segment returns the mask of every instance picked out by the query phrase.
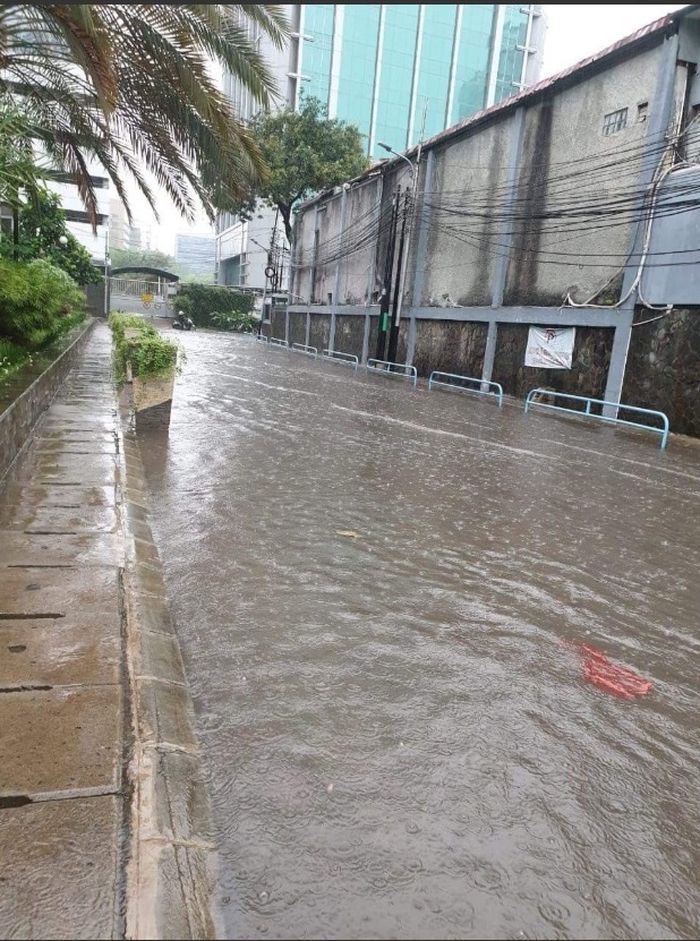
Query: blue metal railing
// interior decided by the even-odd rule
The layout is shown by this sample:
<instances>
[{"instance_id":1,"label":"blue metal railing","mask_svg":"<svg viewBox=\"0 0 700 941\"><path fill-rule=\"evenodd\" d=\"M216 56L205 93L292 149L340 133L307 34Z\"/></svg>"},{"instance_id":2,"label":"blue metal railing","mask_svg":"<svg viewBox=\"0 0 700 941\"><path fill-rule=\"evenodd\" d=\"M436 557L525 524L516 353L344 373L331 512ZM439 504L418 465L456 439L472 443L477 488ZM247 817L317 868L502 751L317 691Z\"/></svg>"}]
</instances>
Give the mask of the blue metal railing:
<instances>
[{"instance_id":1,"label":"blue metal railing","mask_svg":"<svg viewBox=\"0 0 700 941\"><path fill-rule=\"evenodd\" d=\"M337 350L323 349L323 358L331 360L340 363L340 364L352 366L357 371L359 360L356 355L342 352Z\"/></svg>"},{"instance_id":2,"label":"blue metal railing","mask_svg":"<svg viewBox=\"0 0 700 941\"><path fill-rule=\"evenodd\" d=\"M537 388L528 392L524 405L524 411L527 412L530 406L561 412L575 416L592 418L607 423L629 426L633 428L646 430L661 435L661 449L666 449L670 427L668 417L663 412L615 402L553 391L541 388ZM626 420L621 418L592 413L591 405L609 406L617 410L627 411L642 415L652 416L661 420L662 427ZM534 400L536 395L545 395L555 398L559 398L586 403L585 411L564 406L559 406Z\"/></svg>"},{"instance_id":3,"label":"blue metal railing","mask_svg":"<svg viewBox=\"0 0 700 941\"><path fill-rule=\"evenodd\" d=\"M435 370L430 375L428 385L429 391L435 386L439 386L465 392L493 397L497 399L499 407L502 407L503 399L503 390L502 385L498 383L477 378L443 372ZM475 383L479 388L470 388L466 386L462 386L452 382L445 382L434 377L441 377L459 380L463 382ZM490 391L491 387L497 391Z\"/></svg>"},{"instance_id":4,"label":"blue metal railing","mask_svg":"<svg viewBox=\"0 0 700 941\"><path fill-rule=\"evenodd\" d=\"M282 347L288 350L289 344L285 339L270 337L268 341L270 345L274 345Z\"/></svg>"},{"instance_id":5,"label":"blue metal railing","mask_svg":"<svg viewBox=\"0 0 700 941\"><path fill-rule=\"evenodd\" d=\"M318 353L318 348L301 343L295 342L291 344L291 350L297 352L317 358Z\"/></svg>"},{"instance_id":6,"label":"blue metal railing","mask_svg":"<svg viewBox=\"0 0 700 941\"><path fill-rule=\"evenodd\" d=\"M417 371L415 366L376 359L368 359L366 365L366 369L391 375L403 378L410 379L415 388L417 382Z\"/></svg>"}]
</instances>

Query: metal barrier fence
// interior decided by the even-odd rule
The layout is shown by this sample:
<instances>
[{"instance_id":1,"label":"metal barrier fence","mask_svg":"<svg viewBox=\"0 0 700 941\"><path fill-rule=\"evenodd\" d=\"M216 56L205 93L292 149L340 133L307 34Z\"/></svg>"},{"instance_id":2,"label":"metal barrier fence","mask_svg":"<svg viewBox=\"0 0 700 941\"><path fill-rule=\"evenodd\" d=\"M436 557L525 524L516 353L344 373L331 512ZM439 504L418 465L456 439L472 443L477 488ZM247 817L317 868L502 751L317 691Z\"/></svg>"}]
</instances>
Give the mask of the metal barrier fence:
<instances>
[{"instance_id":1,"label":"metal barrier fence","mask_svg":"<svg viewBox=\"0 0 700 941\"><path fill-rule=\"evenodd\" d=\"M430 375L428 383L428 390L430 390L435 386L439 386L473 394L495 397L498 402L498 406L502 408L503 400L503 390L502 385L498 383L477 378L443 372L435 370ZM466 386L462 386L452 382L445 382L436 378L437 376L458 380L465 382L475 383L480 388L470 388ZM497 391L488 391L492 387Z\"/></svg>"},{"instance_id":2,"label":"metal barrier fence","mask_svg":"<svg viewBox=\"0 0 700 941\"><path fill-rule=\"evenodd\" d=\"M263 334L255 334L254 337L255 341L263 343L267 345L269 342L268 337Z\"/></svg>"},{"instance_id":3,"label":"metal barrier fence","mask_svg":"<svg viewBox=\"0 0 700 941\"><path fill-rule=\"evenodd\" d=\"M340 363L340 364L352 366L356 371L360 362L356 355L335 350L325 349L322 352L323 358Z\"/></svg>"},{"instance_id":4,"label":"metal barrier fence","mask_svg":"<svg viewBox=\"0 0 700 941\"><path fill-rule=\"evenodd\" d=\"M415 388L417 382L417 370L414 366L376 359L368 359L365 369L377 372L383 372L387 375L398 376L396 377L410 379ZM400 370L403 372L396 372Z\"/></svg>"},{"instance_id":5,"label":"metal barrier fence","mask_svg":"<svg viewBox=\"0 0 700 941\"><path fill-rule=\"evenodd\" d=\"M268 343L271 345L274 345L282 347L289 350L289 343L284 339L272 337L269 337Z\"/></svg>"},{"instance_id":6,"label":"metal barrier fence","mask_svg":"<svg viewBox=\"0 0 700 941\"><path fill-rule=\"evenodd\" d=\"M528 392L524 405L524 410L526 414L531 406L561 412L579 417L591 418L606 423L629 426L633 428L650 431L661 436L660 448L666 448L670 429L668 417L662 412L621 403L553 391L541 388L536 388ZM617 416L613 417L591 412L591 405L608 406L617 409L655 417L661 420L662 427L622 419ZM586 403L586 409L582 410L535 401L535 395L545 395L555 398L559 398Z\"/></svg>"},{"instance_id":7,"label":"metal barrier fence","mask_svg":"<svg viewBox=\"0 0 700 941\"><path fill-rule=\"evenodd\" d=\"M318 355L318 349L312 346L300 343L295 342L291 344L291 351L298 352L316 358Z\"/></svg>"}]
</instances>

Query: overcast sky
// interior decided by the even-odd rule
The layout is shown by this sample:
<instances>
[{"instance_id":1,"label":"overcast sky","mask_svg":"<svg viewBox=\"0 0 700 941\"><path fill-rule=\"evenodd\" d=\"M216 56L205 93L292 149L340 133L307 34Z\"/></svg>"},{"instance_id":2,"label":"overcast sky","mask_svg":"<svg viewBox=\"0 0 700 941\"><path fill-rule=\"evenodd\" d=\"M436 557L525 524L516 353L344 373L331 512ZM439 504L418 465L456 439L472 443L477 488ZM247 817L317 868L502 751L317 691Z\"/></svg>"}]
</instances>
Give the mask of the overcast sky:
<instances>
[{"instance_id":1,"label":"overcast sky","mask_svg":"<svg viewBox=\"0 0 700 941\"><path fill-rule=\"evenodd\" d=\"M542 78L552 75L601 50L646 24L672 11L679 9L684 4L605 4L571 5L545 4L544 8L548 22ZM160 225L156 222L146 204L139 201L138 197L133 198L133 209L143 225L152 229L152 246L170 254L174 252L175 234L181 232L212 233L204 216L196 225L188 227L164 195L159 201Z\"/></svg>"}]
</instances>

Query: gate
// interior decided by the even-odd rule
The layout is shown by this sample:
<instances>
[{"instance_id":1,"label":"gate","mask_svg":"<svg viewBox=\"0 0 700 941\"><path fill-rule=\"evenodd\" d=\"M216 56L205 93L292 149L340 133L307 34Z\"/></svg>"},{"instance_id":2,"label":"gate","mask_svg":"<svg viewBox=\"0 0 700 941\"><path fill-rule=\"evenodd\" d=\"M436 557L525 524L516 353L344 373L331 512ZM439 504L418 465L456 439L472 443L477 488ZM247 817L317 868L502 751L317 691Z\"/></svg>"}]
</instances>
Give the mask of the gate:
<instances>
[{"instance_id":1,"label":"gate","mask_svg":"<svg viewBox=\"0 0 700 941\"><path fill-rule=\"evenodd\" d=\"M170 318L174 316L174 286L172 281L161 277L154 280L149 279L112 276L109 280L109 312L118 311L140 314L151 317L166 317Z\"/></svg>"}]
</instances>

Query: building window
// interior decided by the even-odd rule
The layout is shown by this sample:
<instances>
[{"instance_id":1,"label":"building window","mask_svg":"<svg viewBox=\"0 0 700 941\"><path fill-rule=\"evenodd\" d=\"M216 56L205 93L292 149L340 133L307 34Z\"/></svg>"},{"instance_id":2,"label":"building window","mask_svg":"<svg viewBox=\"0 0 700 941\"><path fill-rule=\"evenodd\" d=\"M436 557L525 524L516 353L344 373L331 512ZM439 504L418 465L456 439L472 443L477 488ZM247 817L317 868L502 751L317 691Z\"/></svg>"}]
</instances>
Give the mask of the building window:
<instances>
[{"instance_id":1,"label":"building window","mask_svg":"<svg viewBox=\"0 0 700 941\"><path fill-rule=\"evenodd\" d=\"M618 132L625 128L627 124L628 111L627 107L619 110L609 113L604 116L602 131L604 136L609 136Z\"/></svg>"},{"instance_id":2,"label":"building window","mask_svg":"<svg viewBox=\"0 0 700 941\"><path fill-rule=\"evenodd\" d=\"M642 123L646 122L648 114L648 102L643 102L637 105L637 123Z\"/></svg>"}]
</instances>

